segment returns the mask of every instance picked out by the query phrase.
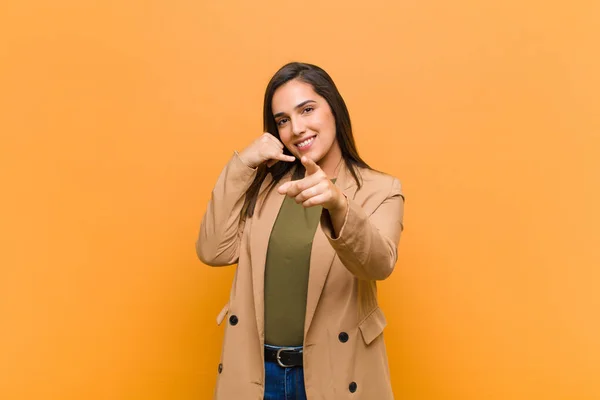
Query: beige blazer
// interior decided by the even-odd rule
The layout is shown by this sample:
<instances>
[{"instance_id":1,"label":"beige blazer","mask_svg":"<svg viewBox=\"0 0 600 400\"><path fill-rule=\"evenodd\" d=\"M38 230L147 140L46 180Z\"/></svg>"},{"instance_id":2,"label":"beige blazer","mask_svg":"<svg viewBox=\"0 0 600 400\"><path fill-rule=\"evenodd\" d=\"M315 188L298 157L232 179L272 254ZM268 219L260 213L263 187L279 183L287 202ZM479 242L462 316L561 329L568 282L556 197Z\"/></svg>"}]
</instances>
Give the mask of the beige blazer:
<instances>
[{"instance_id":1,"label":"beige blazer","mask_svg":"<svg viewBox=\"0 0 600 400\"><path fill-rule=\"evenodd\" d=\"M359 191L350 172L342 167L335 183L348 199L348 213L339 235L334 239L329 218L322 217L314 238L311 255L304 337L304 368L306 392L309 400L339 400L343 399L382 400L393 399L383 332L387 322L377 302L375 281L384 279L392 273L397 259L397 249L402 229L404 202L400 182L392 176L360 168L363 184ZM235 153L220 175L201 224L196 250L201 261L211 267L238 264L233 281L229 301L217 318L218 325L228 316L214 397L218 400L263 400L264 386L264 279L265 261L270 234L284 197L274 189L267 193L266 188L270 181L270 174L262 186L253 217L247 220L240 216L245 194L257 171L247 167ZM281 183L291 180L289 175Z\"/></svg>"}]
</instances>

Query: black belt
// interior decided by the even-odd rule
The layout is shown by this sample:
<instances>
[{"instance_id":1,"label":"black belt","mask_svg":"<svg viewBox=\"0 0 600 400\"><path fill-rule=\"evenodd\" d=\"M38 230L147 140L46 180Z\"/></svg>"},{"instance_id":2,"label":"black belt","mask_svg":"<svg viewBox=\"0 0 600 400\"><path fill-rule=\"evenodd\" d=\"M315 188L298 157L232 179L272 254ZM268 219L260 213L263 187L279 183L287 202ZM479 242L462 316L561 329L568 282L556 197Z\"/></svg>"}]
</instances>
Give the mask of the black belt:
<instances>
[{"instance_id":1,"label":"black belt","mask_svg":"<svg viewBox=\"0 0 600 400\"><path fill-rule=\"evenodd\" d=\"M287 348L271 349L265 346L265 361L276 362L282 367L287 368L292 367L303 366L303 354L302 349Z\"/></svg>"}]
</instances>

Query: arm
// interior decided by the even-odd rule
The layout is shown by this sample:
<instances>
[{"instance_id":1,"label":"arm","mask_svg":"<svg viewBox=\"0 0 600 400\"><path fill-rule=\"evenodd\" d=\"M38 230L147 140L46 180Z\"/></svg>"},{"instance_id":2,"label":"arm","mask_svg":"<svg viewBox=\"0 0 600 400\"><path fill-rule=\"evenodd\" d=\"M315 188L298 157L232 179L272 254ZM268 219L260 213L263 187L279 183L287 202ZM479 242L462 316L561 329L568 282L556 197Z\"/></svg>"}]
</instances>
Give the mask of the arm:
<instances>
[{"instance_id":1,"label":"arm","mask_svg":"<svg viewBox=\"0 0 600 400\"><path fill-rule=\"evenodd\" d=\"M404 198L402 194L400 182L394 179L391 189L386 198L369 217L360 205L350 199L346 199L347 207L341 207L330 215L328 211L324 210L321 220L321 225L324 232L339 258L349 271L359 278L366 280L382 280L388 277L393 270L397 259L397 250L403 226Z\"/></svg>"},{"instance_id":2,"label":"arm","mask_svg":"<svg viewBox=\"0 0 600 400\"><path fill-rule=\"evenodd\" d=\"M196 244L196 251L199 258L203 263L212 266L222 266L235 264L239 256L239 244L245 221L241 214L246 192L256 175L257 169L251 168L244 163L236 152L222 171L214 188L200 227L199 235Z\"/></svg>"}]
</instances>

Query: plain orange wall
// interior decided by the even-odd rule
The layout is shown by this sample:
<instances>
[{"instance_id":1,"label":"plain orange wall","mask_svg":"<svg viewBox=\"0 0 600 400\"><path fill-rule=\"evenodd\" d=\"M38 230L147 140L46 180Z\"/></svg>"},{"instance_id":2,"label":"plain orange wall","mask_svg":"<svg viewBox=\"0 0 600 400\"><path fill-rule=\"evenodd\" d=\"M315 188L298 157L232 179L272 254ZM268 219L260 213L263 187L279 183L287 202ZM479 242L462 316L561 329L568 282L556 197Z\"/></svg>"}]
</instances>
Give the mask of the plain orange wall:
<instances>
[{"instance_id":1,"label":"plain orange wall","mask_svg":"<svg viewBox=\"0 0 600 400\"><path fill-rule=\"evenodd\" d=\"M232 153L261 134L262 95L268 79L285 61L298 60L319 64L333 75L350 109L360 152L371 165L401 178L407 196L405 228L397 271L380 286L381 303L390 321L386 333L394 389L398 400L600 399L600 117L600 5L599 1L542 2L415 1L365 2L210 1L98 2L29 0L0 5L0 227L0 399L209 399L216 376L222 333L214 318L226 300L234 268L211 269L197 261L193 247L199 223L218 173Z\"/></svg>"}]
</instances>

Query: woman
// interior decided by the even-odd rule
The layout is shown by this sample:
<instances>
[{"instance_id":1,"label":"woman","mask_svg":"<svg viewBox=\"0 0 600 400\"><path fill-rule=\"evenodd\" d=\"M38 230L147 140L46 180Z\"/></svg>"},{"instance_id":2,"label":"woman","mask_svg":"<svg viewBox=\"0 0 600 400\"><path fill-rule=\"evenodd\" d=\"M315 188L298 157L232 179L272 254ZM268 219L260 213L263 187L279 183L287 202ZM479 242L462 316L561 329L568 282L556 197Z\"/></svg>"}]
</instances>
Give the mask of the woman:
<instances>
[{"instance_id":1,"label":"woman","mask_svg":"<svg viewBox=\"0 0 600 400\"><path fill-rule=\"evenodd\" d=\"M386 322L377 302L376 281L386 279L394 269L402 226L404 200L398 179L373 170L359 157L353 137L348 110L332 79L319 67L310 64L290 63L281 68L268 83L264 100L264 134L239 153L235 152L218 179L202 222L196 248L200 260L211 267L238 264L228 303L217 318L219 324L229 314L214 398L227 400L262 399L347 399L384 400L393 398L386 352L382 334Z\"/></svg>"}]
</instances>

